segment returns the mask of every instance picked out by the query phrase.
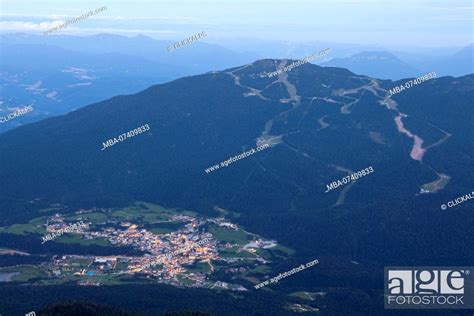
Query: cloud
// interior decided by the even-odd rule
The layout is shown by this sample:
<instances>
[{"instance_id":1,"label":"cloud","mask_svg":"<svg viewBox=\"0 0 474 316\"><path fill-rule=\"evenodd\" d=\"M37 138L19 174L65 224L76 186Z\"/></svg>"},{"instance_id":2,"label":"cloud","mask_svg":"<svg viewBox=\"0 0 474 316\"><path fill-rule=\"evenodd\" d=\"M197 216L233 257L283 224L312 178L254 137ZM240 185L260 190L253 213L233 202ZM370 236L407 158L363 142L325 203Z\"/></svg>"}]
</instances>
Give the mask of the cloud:
<instances>
[{"instance_id":1,"label":"cloud","mask_svg":"<svg viewBox=\"0 0 474 316\"><path fill-rule=\"evenodd\" d=\"M152 17L132 16L98 16L97 19L112 20L125 20L132 21L136 20L159 21L172 21L189 22L193 22L197 20L197 19L193 17L177 16L158 16Z\"/></svg>"},{"instance_id":2,"label":"cloud","mask_svg":"<svg viewBox=\"0 0 474 316\"><path fill-rule=\"evenodd\" d=\"M36 23L24 21L0 21L0 31L42 31L50 29L65 23L65 21L61 20L57 20L50 22L44 22Z\"/></svg>"},{"instance_id":3,"label":"cloud","mask_svg":"<svg viewBox=\"0 0 474 316\"><path fill-rule=\"evenodd\" d=\"M151 17L139 16L124 16L98 15L93 17L94 19L101 20L131 21L169 21L181 23L185 22L192 23L200 22L197 18L188 16L155 16ZM82 15L80 14L59 14L39 15L17 14L0 14L0 17L5 18L11 18L34 19L50 19L54 20L62 18L70 19Z\"/></svg>"},{"instance_id":4,"label":"cloud","mask_svg":"<svg viewBox=\"0 0 474 316\"><path fill-rule=\"evenodd\" d=\"M126 28L120 27L116 28L112 27L92 27L86 28L73 25L69 25L64 29L55 31L51 34L64 35L68 34L71 35L87 35L103 33L130 35L142 34L155 35L175 35L181 33L175 30L160 28L159 29L145 28L138 28L134 27ZM13 32L41 32L50 30L66 22L67 20L59 20L42 22L20 21L19 20L5 21L0 21L0 32L4 31Z\"/></svg>"},{"instance_id":5,"label":"cloud","mask_svg":"<svg viewBox=\"0 0 474 316\"><path fill-rule=\"evenodd\" d=\"M178 32L171 30L164 30L142 29L134 29L112 28L85 28L69 27L65 29L55 33L61 34L70 33L94 33L92 34L101 33L108 33L112 34L116 33L129 34L144 34L148 33L161 34L177 34Z\"/></svg>"},{"instance_id":6,"label":"cloud","mask_svg":"<svg viewBox=\"0 0 474 316\"><path fill-rule=\"evenodd\" d=\"M0 14L0 17L3 18L12 18L10 17L19 18L35 19L44 18L51 19L66 18L70 16L71 15L65 14L58 14L38 15L18 14Z\"/></svg>"}]
</instances>

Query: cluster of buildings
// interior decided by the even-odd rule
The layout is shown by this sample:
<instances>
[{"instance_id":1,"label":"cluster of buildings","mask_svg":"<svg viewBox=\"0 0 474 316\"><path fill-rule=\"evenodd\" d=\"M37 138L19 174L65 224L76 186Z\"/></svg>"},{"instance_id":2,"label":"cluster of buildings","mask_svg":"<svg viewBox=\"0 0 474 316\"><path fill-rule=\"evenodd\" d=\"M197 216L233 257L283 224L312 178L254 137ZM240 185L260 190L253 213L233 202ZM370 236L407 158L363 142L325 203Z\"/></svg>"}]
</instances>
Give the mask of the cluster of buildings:
<instances>
[{"instance_id":1,"label":"cluster of buildings","mask_svg":"<svg viewBox=\"0 0 474 316\"><path fill-rule=\"evenodd\" d=\"M58 232L63 232L69 228L75 228L72 230L77 230L75 227L83 229L81 228L87 229L90 225L82 222L78 223L71 223L65 222L63 217L61 214L57 213L52 216L48 218L46 224L45 223L46 231L49 232L53 233Z\"/></svg>"},{"instance_id":2,"label":"cluster of buildings","mask_svg":"<svg viewBox=\"0 0 474 316\"><path fill-rule=\"evenodd\" d=\"M138 229L136 225L124 224L128 226L127 230L102 233L101 237L111 237L109 240L113 243L132 246L150 254L142 257L135 257L130 261L128 273L145 273L150 275L159 276L166 280L172 279L177 275L186 272L185 266L189 266L197 262L208 262L210 266L211 260L218 260L219 258L216 240L212 239L212 234L204 231L201 227L206 221L183 215L175 215L170 219L175 222L178 221L187 222L184 228L165 234L159 235L143 229ZM201 244L202 239L207 241Z\"/></svg>"},{"instance_id":3,"label":"cluster of buildings","mask_svg":"<svg viewBox=\"0 0 474 316\"><path fill-rule=\"evenodd\" d=\"M164 280L175 281L177 276L187 272L186 266L190 266L198 262L206 262L212 267L211 260L219 260L217 244L211 233L205 232L203 226L207 221L184 215L173 215L168 222L182 222L184 227L175 231L164 234L157 234L130 222L118 222L108 221L109 224L117 224L112 227L105 227L98 230L92 230L90 224L81 232L84 239L104 238L114 245L121 246L130 246L147 254L143 256L113 256L103 257L81 256L63 256L59 258L54 258L53 264L62 268L51 270L55 276L61 275L61 271L69 272L77 276L91 276L105 274L132 274L141 273ZM48 219L48 227L53 230L60 229L68 225L59 213ZM205 281L205 274L199 273L190 273L187 277L197 283ZM90 263L75 270L73 262L82 258L90 261ZM161 264L154 264L157 258L163 259ZM119 262L124 263L121 270L117 268ZM91 282L82 282L81 285L90 285Z\"/></svg>"},{"instance_id":4,"label":"cluster of buildings","mask_svg":"<svg viewBox=\"0 0 474 316\"><path fill-rule=\"evenodd\" d=\"M198 287L206 287L239 290L246 290L224 282L209 281L207 274L216 270L211 262L218 260L229 263L246 260L242 257L219 257L219 250L228 251L232 248L238 248L237 252L244 251L255 253L255 248L269 248L276 245L276 241L266 241L259 238L245 245L239 245L227 242L218 242L208 230L211 225L231 230L238 230L238 226L222 218L214 219L205 219L179 214L170 215L167 221L161 221L157 223L171 223L180 228L168 233L156 233L134 223L111 220L97 224L88 223L86 212L81 210L81 218L86 224L85 228L79 232L85 240L104 238L113 245L130 247L146 253L140 256L88 256L74 255L54 256L52 262L52 266L49 270L51 276L57 277L76 276L87 276L79 281L79 285L90 286L98 286L102 284L100 279L94 276L127 275L142 275L160 282L179 286ZM47 224L50 229L61 229L68 225L60 214L56 214L49 218ZM235 267L225 272L233 274L246 272L249 268ZM266 263L264 259L256 254L254 260Z\"/></svg>"}]
</instances>

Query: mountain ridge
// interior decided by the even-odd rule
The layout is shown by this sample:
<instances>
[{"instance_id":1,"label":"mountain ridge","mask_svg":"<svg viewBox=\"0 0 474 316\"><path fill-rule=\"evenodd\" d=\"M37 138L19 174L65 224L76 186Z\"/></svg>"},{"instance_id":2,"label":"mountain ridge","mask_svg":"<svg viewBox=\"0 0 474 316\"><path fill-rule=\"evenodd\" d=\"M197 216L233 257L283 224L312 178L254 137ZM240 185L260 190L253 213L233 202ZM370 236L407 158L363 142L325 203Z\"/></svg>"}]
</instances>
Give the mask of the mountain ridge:
<instances>
[{"instance_id":1,"label":"mountain ridge","mask_svg":"<svg viewBox=\"0 0 474 316\"><path fill-rule=\"evenodd\" d=\"M75 207L118 204L136 200L157 202L161 205L214 213L215 206L242 215L239 221L245 226L277 240L284 240L303 254L317 253L334 255L334 242L345 244L336 251L338 255L382 262L429 262L429 251L415 251L414 245L404 245L389 253L382 244L401 240L403 236L389 237L398 225L404 225L409 234L421 229L425 235L422 241L432 245L435 234L446 246L457 242L469 220L460 220L454 213L440 215L439 206L464 190L469 191L469 159L473 154L461 132L467 128L473 110L471 104L473 75L457 78L445 77L432 79L387 99L388 91L399 83L356 75L345 69L304 64L275 78L261 78L257 74L283 67L292 61L267 59L222 71L186 77L152 87L133 95L119 96L87 106L66 115L31 124L0 135L1 166L0 175L5 182L0 194L5 201L34 200L63 203ZM270 143L270 148L209 174L204 169L254 147L260 143ZM413 137L397 128L398 115L405 129L425 140L427 146L438 143L444 136L441 130L449 132L451 137L436 146L428 148L420 160L409 156L414 147ZM325 193L326 185L369 166L373 167L374 173L340 189ZM151 129L101 152L102 142L148 123ZM437 179L437 173L449 175L450 182L436 194L419 194L423 185ZM2 222L18 219L15 204L4 202ZM454 255L460 258L467 253L448 252L436 259L439 263ZM440 160L445 151L454 151L461 153L450 161ZM466 213L468 205L460 205L456 213ZM456 120L458 111L463 111L465 120ZM375 223L392 228L381 231ZM420 228L418 223L430 223L427 228ZM323 236L339 236L333 241ZM407 222L407 218L417 218L416 222ZM427 113L426 119L421 119L420 113ZM421 207L425 213L417 211L414 207ZM350 242L356 235L358 243ZM319 239L318 246L310 242Z\"/></svg>"}]
</instances>

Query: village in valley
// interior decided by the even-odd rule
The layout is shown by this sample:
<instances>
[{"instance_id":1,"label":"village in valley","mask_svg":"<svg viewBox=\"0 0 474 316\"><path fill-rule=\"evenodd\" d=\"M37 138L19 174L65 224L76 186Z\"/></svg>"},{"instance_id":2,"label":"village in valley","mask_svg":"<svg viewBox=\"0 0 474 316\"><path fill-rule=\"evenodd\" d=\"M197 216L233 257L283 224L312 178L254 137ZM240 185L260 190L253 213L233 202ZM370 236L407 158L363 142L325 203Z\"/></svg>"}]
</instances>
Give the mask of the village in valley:
<instances>
[{"instance_id":1,"label":"village in valley","mask_svg":"<svg viewBox=\"0 0 474 316\"><path fill-rule=\"evenodd\" d=\"M73 282L85 286L96 286L129 283L161 283L184 287L198 287L246 291L248 287L242 286L242 279L253 283L260 279L262 274L271 270L269 266L274 258L283 258L291 254L292 250L279 245L273 240L268 240L246 231L223 217L206 218L191 212L165 209L148 203L137 203L127 209L80 209L70 213L63 213L55 210L54 214L43 217L44 223L39 225L39 220L34 221L36 229L51 234L64 231L68 227L78 222L82 223L81 229L63 235L50 242L84 245L97 245L109 247L120 247L133 250L124 254L103 256L66 253L53 255L50 260L35 267L41 271L42 278L36 283L45 284ZM225 275L224 280L213 276L217 271L219 276Z\"/></svg>"}]
</instances>

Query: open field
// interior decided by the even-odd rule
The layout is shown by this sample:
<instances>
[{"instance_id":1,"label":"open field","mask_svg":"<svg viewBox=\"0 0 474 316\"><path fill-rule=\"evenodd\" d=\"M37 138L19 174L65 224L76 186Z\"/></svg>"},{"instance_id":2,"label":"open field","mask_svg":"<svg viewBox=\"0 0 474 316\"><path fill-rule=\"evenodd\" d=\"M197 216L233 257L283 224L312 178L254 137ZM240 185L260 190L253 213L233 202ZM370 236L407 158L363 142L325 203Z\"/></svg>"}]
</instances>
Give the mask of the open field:
<instances>
[{"instance_id":1,"label":"open field","mask_svg":"<svg viewBox=\"0 0 474 316\"><path fill-rule=\"evenodd\" d=\"M449 183L450 179L450 177L446 175L442 174L438 174L438 179L434 181L422 185L422 189L426 190L432 193L435 193L444 189L445 186Z\"/></svg>"},{"instance_id":2,"label":"open field","mask_svg":"<svg viewBox=\"0 0 474 316\"><path fill-rule=\"evenodd\" d=\"M308 300L313 300L318 297L324 296L324 293L322 292L312 292L301 291L297 292L290 293L289 296L294 297L296 297Z\"/></svg>"},{"instance_id":3,"label":"open field","mask_svg":"<svg viewBox=\"0 0 474 316\"><path fill-rule=\"evenodd\" d=\"M251 236L240 230L236 230L220 227L215 226L211 227L210 232L214 235L216 239L226 242L237 243L241 245L245 245L252 239L248 239L252 237Z\"/></svg>"},{"instance_id":4,"label":"open field","mask_svg":"<svg viewBox=\"0 0 474 316\"><path fill-rule=\"evenodd\" d=\"M39 278L47 278L47 274L44 271L40 266L24 265L20 266L3 268L0 269L0 273L16 272L20 273L20 274L14 277L13 277L11 281L16 282L26 282L32 279Z\"/></svg>"},{"instance_id":5,"label":"open field","mask_svg":"<svg viewBox=\"0 0 474 316\"><path fill-rule=\"evenodd\" d=\"M20 235L37 234L45 234L47 229L43 226L46 222L47 216L42 216L30 220L28 223L22 223L14 224L10 226L6 227L0 227L0 233L7 233Z\"/></svg>"},{"instance_id":6,"label":"open field","mask_svg":"<svg viewBox=\"0 0 474 316\"><path fill-rule=\"evenodd\" d=\"M54 240L54 242L68 244L77 244L85 246L91 245L106 246L111 246L111 245L106 239L102 238L98 238L87 240L82 238L82 235L74 233L68 233L70 234L65 234L58 238Z\"/></svg>"}]
</instances>

